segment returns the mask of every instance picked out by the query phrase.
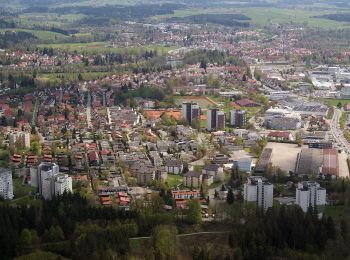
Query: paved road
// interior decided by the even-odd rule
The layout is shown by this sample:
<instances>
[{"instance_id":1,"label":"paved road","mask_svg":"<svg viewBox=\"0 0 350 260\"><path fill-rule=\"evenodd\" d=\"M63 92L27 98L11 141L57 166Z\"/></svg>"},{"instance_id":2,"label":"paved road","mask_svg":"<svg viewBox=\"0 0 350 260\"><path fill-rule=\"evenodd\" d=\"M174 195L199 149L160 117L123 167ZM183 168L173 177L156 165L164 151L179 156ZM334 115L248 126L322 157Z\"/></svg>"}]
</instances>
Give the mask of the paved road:
<instances>
[{"instance_id":1,"label":"paved road","mask_svg":"<svg viewBox=\"0 0 350 260\"><path fill-rule=\"evenodd\" d=\"M88 94L87 107L86 112L87 120L88 128L92 128L91 117L91 95L89 91Z\"/></svg>"},{"instance_id":2,"label":"paved road","mask_svg":"<svg viewBox=\"0 0 350 260\"><path fill-rule=\"evenodd\" d=\"M348 154L350 154L350 145L348 141L345 138L343 134L343 132L340 128L339 119L340 121L341 114L341 110L337 108L334 109L334 114L332 120L331 127L331 131L337 143L343 147L344 151Z\"/></svg>"},{"instance_id":3,"label":"paved road","mask_svg":"<svg viewBox=\"0 0 350 260\"><path fill-rule=\"evenodd\" d=\"M232 231L210 231L206 232L198 232L194 233L182 234L177 235L177 237L183 237L196 235L211 234L222 234L229 233ZM149 239L152 237L148 236L145 236L147 237L140 237L128 238L131 240Z\"/></svg>"}]
</instances>

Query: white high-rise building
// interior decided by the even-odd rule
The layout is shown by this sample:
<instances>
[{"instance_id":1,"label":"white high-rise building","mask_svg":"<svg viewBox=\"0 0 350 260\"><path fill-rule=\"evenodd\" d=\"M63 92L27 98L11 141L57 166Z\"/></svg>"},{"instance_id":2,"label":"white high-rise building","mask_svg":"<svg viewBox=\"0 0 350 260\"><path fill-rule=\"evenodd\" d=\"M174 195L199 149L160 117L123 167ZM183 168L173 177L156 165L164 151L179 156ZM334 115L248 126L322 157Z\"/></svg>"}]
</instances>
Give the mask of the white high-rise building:
<instances>
[{"instance_id":1,"label":"white high-rise building","mask_svg":"<svg viewBox=\"0 0 350 260\"><path fill-rule=\"evenodd\" d=\"M43 162L38 166L37 177L37 184L39 188L39 192L42 196L45 189L45 192L50 188L46 186L49 184L47 183L47 179L53 177L58 174L59 174L59 167L57 164L53 163L49 163Z\"/></svg>"},{"instance_id":2,"label":"white high-rise building","mask_svg":"<svg viewBox=\"0 0 350 260\"><path fill-rule=\"evenodd\" d=\"M35 168L30 170L31 174L31 186L39 188L39 192L45 200L49 200L56 196L61 195L65 192L72 192L72 178L65 174L60 174L58 165L54 163L46 163L44 162L39 165L37 170L37 172Z\"/></svg>"},{"instance_id":3,"label":"white high-rise building","mask_svg":"<svg viewBox=\"0 0 350 260\"><path fill-rule=\"evenodd\" d=\"M18 132L13 132L9 134L9 145L12 147L16 147L14 146L18 145L22 148L29 148L30 146L30 133L22 131Z\"/></svg>"},{"instance_id":4,"label":"white high-rise building","mask_svg":"<svg viewBox=\"0 0 350 260\"><path fill-rule=\"evenodd\" d=\"M14 195L13 194L13 183L11 170L7 169L0 169L0 196L5 199L9 199L9 200L13 199Z\"/></svg>"},{"instance_id":5,"label":"white high-rise building","mask_svg":"<svg viewBox=\"0 0 350 260\"><path fill-rule=\"evenodd\" d=\"M266 210L273 205L273 184L269 183L265 178L258 176L250 176L244 186L244 200L247 202L253 202L260 207L262 207Z\"/></svg>"},{"instance_id":6,"label":"white high-rise building","mask_svg":"<svg viewBox=\"0 0 350 260\"><path fill-rule=\"evenodd\" d=\"M70 177L66 174L60 174L56 176L55 181L55 194L56 196L61 195L65 192L70 193L72 193L72 178Z\"/></svg>"},{"instance_id":7,"label":"white high-rise building","mask_svg":"<svg viewBox=\"0 0 350 260\"><path fill-rule=\"evenodd\" d=\"M326 205L326 189L322 188L317 182L305 181L303 182L299 182L296 191L296 204L300 206L304 212L307 212L310 205L313 209L316 206Z\"/></svg>"}]
</instances>

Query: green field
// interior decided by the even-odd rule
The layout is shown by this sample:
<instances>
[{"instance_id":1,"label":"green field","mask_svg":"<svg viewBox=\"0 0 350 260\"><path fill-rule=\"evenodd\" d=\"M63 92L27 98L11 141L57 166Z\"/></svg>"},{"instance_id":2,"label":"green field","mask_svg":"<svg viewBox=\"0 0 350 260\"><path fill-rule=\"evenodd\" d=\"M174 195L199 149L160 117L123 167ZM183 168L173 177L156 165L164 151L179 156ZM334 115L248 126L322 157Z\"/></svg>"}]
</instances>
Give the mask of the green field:
<instances>
[{"instance_id":1,"label":"green field","mask_svg":"<svg viewBox=\"0 0 350 260\"><path fill-rule=\"evenodd\" d=\"M217 105L217 103L212 100L212 101L205 99L207 97L201 96L176 96L175 98L175 102L177 105L181 105L184 102L194 102L198 104L202 109L207 109L209 108Z\"/></svg>"},{"instance_id":2,"label":"green field","mask_svg":"<svg viewBox=\"0 0 350 260\"><path fill-rule=\"evenodd\" d=\"M280 23L285 24L291 23L300 24L306 24L313 27L318 27L329 28L350 26L349 23L333 21L327 19L313 18L316 16L343 10L336 9L328 11L311 11L300 8L291 9L283 8L260 7L244 8L207 8L199 7L197 8L190 8L179 10L175 10L174 14L153 16L151 20L159 21L174 17L184 17L192 15L205 14L243 14L251 18L251 24L261 26L263 26Z\"/></svg>"},{"instance_id":3,"label":"green field","mask_svg":"<svg viewBox=\"0 0 350 260\"><path fill-rule=\"evenodd\" d=\"M0 29L0 32L6 31L10 31L23 32L31 33L40 40L54 40L62 38L68 37L68 36L58 33L49 31L39 30L22 29L18 28L9 28L7 29Z\"/></svg>"},{"instance_id":4,"label":"green field","mask_svg":"<svg viewBox=\"0 0 350 260\"><path fill-rule=\"evenodd\" d=\"M332 206L328 205L324 207L324 213L326 217L332 217L333 219L337 219L346 216L350 216L350 210L345 208L344 206Z\"/></svg>"},{"instance_id":5,"label":"green field","mask_svg":"<svg viewBox=\"0 0 350 260\"><path fill-rule=\"evenodd\" d=\"M349 103L350 103L350 99L324 99L324 101L327 105L332 106L338 106L336 105L340 102L342 105L343 106Z\"/></svg>"},{"instance_id":6,"label":"green field","mask_svg":"<svg viewBox=\"0 0 350 260\"><path fill-rule=\"evenodd\" d=\"M44 44L40 44L36 46L43 49L44 47L62 50L82 52L93 53L105 53L109 52L118 53L122 53L126 52L133 53L138 53L146 51L156 50L158 52L162 53L166 53L171 50L175 49L175 47L170 47L158 45L137 46L123 47L114 47L108 42L91 42L87 43L66 43Z\"/></svg>"},{"instance_id":7,"label":"green field","mask_svg":"<svg viewBox=\"0 0 350 260\"><path fill-rule=\"evenodd\" d=\"M168 174L167 179L167 181L166 181L168 185L168 187L177 187L175 186L179 185L183 183L183 176L179 175Z\"/></svg>"}]
</instances>

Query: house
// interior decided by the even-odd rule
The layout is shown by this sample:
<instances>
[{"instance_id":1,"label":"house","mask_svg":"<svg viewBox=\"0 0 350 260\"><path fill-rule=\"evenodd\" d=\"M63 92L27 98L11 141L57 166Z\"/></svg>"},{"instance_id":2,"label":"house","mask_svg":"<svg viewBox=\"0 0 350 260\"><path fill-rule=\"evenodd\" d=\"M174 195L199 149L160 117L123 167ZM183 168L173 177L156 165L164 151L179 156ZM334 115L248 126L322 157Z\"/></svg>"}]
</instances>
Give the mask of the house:
<instances>
[{"instance_id":1,"label":"house","mask_svg":"<svg viewBox=\"0 0 350 260\"><path fill-rule=\"evenodd\" d=\"M171 192L177 208L182 208L182 209L186 208L186 203L187 205L188 200L195 199L200 199L200 191L198 190L193 190L189 191L183 190L175 190Z\"/></svg>"},{"instance_id":2,"label":"house","mask_svg":"<svg viewBox=\"0 0 350 260\"><path fill-rule=\"evenodd\" d=\"M268 134L268 138L269 140L278 141L288 141L292 140L292 136L290 132L286 131L273 131L275 132L271 132Z\"/></svg>"},{"instance_id":3,"label":"house","mask_svg":"<svg viewBox=\"0 0 350 260\"><path fill-rule=\"evenodd\" d=\"M96 152L98 151L90 151L88 154L89 162L91 166L97 166L99 163L100 162L98 153Z\"/></svg>"},{"instance_id":4,"label":"house","mask_svg":"<svg viewBox=\"0 0 350 260\"><path fill-rule=\"evenodd\" d=\"M198 188L201 186L203 179L203 173L194 171L188 171L184 176L184 186L194 188Z\"/></svg>"},{"instance_id":5,"label":"house","mask_svg":"<svg viewBox=\"0 0 350 260\"><path fill-rule=\"evenodd\" d=\"M346 111L350 111L350 103L349 103L345 105L344 106L344 110Z\"/></svg>"},{"instance_id":6,"label":"house","mask_svg":"<svg viewBox=\"0 0 350 260\"><path fill-rule=\"evenodd\" d=\"M209 165L205 165L202 171L203 174L205 174L213 176L215 182L216 181L223 181L224 179L224 174L223 167L220 166L215 164L211 164Z\"/></svg>"},{"instance_id":7,"label":"house","mask_svg":"<svg viewBox=\"0 0 350 260\"><path fill-rule=\"evenodd\" d=\"M183 171L183 164L180 160L176 160L172 159L172 160L167 161L165 165L166 167L167 172L170 174L181 174Z\"/></svg>"},{"instance_id":8,"label":"house","mask_svg":"<svg viewBox=\"0 0 350 260\"><path fill-rule=\"evenodd\" d=\"M240 100L235 101L236 104L241 107L257 107L261 105L249 99L242 99Z\"/></svg>"}]
</instances>

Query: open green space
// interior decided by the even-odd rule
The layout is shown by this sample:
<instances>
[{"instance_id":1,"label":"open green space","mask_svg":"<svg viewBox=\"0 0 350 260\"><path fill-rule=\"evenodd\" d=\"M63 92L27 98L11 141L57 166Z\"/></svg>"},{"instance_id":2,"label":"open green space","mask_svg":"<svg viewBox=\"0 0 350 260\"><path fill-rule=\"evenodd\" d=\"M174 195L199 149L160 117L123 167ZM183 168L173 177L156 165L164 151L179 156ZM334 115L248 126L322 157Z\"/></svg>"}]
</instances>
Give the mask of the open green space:
<instances>
[{"instance_id":1,"label":"open green space","mask_svg":"<svg viewBox=\"0 0 350 260\"><path fill-rule=\"evenodd\" d=\"M324 101L327 105L332 106L337 106L340 102L342 106L343 106L349 103L350 103L350 99L324 99Z\"/></svg>"},{"instance_id":2,"label":"open green space","mask_svg":"<svg viewBox=\"0 0 350 260\"><path fill-rule=\"evenodd\" d=\"M6 29L0 29L0 32L7 31L25 32L33 34L36 37L40 40L54 40L67 37L66 35L59 33L49 31L39 30L22 29L18 28L10 28Z\"/></svg>"},{"instance_id":3,"label":"open green space","mask_svg":"<svg viewBox=\"0 0 350 260\"><path fill-rule=\"evenodd\" d=\"M176 96L175 99L175 103L179 105L180 105L184 102L192 102L196 103L203 109L207 109L209 108L217 105L217 103L207 97L203 96Z\"/></svg>"},{"instance_id":4,"label":"open green space","mask_svg":"<svg viewBox=\"0 0 350 260\"><path fill-rule=\"evenodd\" d=\"M146 51L156 51L162 53L166 53L175 48L173 47L164 46L158 45L135 46L125 47L115 47L109 42L90 42L88 43L64 43L46 44L42 44L36 45L40 48L51 48L61 50L73 51L91 53L107 53L105 52L114 53L122 53L126 52L131 53L138 53Z\"/></svg>"},{"instance_id":5,"label":"open green space","mask_svg":"<svg viewBox=\"0 0 350 260\"><path fill-rule=\"evenodd\" d=\"M168 187L177 187L175 186L179 185L183 183L183 176L179 175L168 174L167 179L167 181L166 181L168 185Z\"/></svg>"},{"instance_id":6,"label":"open green space","mask_svg":"<svg viewBox=\"0 0 350 260\"><path fill-rule=\"evenodd\" d=\"M324 209L324 213L326 217L331 217L334 219L338 219L346 216L350 216L350 211L349 207L348 209L342 205L333 206L331 205L326 205Z\"/></svg>"},{"instance_id":7,"label":"open green space","mask_svg":"<svg viewBox=\"0 0 350 260\"><path fill-rule=\"evenodd\" d=\"M308 10L300 8L296 8L292 9L288 8L256 7L242 8L211 8L200 7L196 8L189 8L174 11L174 14L153 16L151 19L156 21L165 20L172 17L183 17L201 14L243 14L251 18L251 24L261 26L263 26L280 23L285 24L291 23L308 25L314 27L332 28L349 26L349 23L334 21L326 19L316 18L315 16L327 14L335 11L331 11Z\"/></svg>"}]
</instances>

